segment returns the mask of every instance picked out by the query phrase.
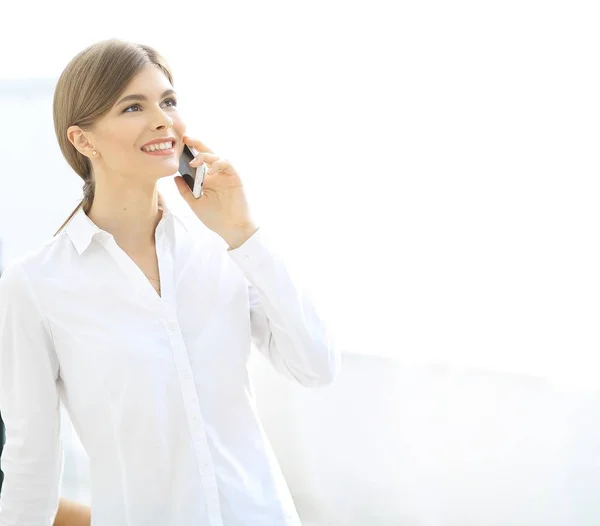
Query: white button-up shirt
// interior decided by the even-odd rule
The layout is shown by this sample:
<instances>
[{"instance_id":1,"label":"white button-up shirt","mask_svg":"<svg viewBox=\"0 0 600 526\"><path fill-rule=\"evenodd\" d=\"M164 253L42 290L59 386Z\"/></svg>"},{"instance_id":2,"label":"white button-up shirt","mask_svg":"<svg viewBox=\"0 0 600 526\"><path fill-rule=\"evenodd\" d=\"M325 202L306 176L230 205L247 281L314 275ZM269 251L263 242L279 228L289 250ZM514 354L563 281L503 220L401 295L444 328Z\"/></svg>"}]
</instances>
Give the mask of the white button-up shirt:
<instances>
[{"instance_id":1,"label":"white button-up shirt","mask_svg":"<svg viewBox=\"0 0 600 526\"><path fill-rule=\"evenodd\" d=\"M0 280L0 410L6 425L7 441L1 461L5 477L0 503L0 526L50 526L57 508L64 456L60 439L59 403L63 402L90 460L92 526L296 526L300 524L290 493L258 417L247 366L252 342L280 373L308 387L330 384L339 372L340 358L316 309L267 240L262 227L239 248L228 251L225 241L205 227L193 214L171 210L163 198L163 216L155 232L161 284L161 297L110 234L98 228L80 208L63 231L36 252L21 258L7 269Z\"/></svg>"}]
</instances>

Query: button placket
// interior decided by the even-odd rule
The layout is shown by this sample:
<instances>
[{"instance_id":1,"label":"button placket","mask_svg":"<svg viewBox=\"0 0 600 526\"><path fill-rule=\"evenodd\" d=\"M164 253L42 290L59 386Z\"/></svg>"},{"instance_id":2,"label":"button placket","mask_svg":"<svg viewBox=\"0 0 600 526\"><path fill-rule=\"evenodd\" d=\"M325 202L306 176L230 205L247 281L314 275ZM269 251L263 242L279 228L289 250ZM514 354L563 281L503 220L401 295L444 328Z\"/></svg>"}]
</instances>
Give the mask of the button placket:
<instances>
[{"instance_id":1,"label":"button placket","mask_svg":"<svg viewBox=\"0 0 600 526\"><path fill-rule=\"evenodd\" d=\"M177 319L175 292L172 271L173 266L170 253L165 247L161 260L164 279L162 285L164 293L162 299L163 322L170 342L174 362L179 380L179 384L193 447L196 457L197 464L207 501L207 509L211 526L222 526L222 521L219 500L217 480L207 438L206 431L192 369L183 335Z\"/></svg>"},{"instance_id":2,"label":"button placket","mask_svg":"<svg viewBox=\"0 0 600 526\"><path fill-rule=\"evenodd\" d=\"M216 492L215 496L206 503L211 517L211 524L221 525L221 519L216 476L206 434L205 426L196 389L193 373L181 332L177 331L169 336L183 400L194 451L196 455L197 465L205 492L206 496ZM166 326L171 328L170 322L166 322Z\"/></svg>"}]
</instances>

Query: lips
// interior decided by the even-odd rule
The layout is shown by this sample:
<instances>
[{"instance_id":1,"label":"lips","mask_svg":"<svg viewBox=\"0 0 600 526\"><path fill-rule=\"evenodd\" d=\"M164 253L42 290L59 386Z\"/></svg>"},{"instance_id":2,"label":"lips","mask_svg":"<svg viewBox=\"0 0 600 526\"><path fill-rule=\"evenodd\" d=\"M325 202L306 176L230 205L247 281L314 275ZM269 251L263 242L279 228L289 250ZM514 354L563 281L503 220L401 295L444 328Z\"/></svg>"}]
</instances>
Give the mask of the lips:
<instances>
[{"instance_id":1,"label":"lips","mask_svg":"<svg viewBox=\"0 0 600 526\"><path fill-rule=\"evenodd\" d=\"M170 142L172 143L172 147L174 147L176 143L176 141L174 137L165 137L156 139L153 140L148 142L141 147L142 150L148 146L155 144L165 143Z\"/></svg>"}]
</instances>

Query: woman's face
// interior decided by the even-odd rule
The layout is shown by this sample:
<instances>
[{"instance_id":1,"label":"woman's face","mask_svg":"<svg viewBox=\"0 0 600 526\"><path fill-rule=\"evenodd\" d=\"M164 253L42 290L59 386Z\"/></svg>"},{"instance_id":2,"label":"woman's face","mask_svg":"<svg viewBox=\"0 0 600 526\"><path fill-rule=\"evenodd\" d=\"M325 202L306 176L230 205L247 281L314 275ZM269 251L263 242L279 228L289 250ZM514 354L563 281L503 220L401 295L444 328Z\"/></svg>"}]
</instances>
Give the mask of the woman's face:
<instances>
[{"instance_id":1,"label":"woman's face","mask_svg":"<svg viewBox=\"0 0 600 526\"><path fill-rule=\"evenodd\" d=\"M130 83L121 95L111 110L96 122L92 132L86 133L89 141L98 153L97 158L90 156L96 177L119 178L123 182L153 183L160 178L174 174L178 170L180 157L183 147L183 138L186 128L176 106L176 96L170 83L165 75L157 66L151 65L142 70ZM160 155L147 153L141 148L152 140L167 138L173 141L172 149L164 151L165 155Z\"/></svg>"}]
</instances>

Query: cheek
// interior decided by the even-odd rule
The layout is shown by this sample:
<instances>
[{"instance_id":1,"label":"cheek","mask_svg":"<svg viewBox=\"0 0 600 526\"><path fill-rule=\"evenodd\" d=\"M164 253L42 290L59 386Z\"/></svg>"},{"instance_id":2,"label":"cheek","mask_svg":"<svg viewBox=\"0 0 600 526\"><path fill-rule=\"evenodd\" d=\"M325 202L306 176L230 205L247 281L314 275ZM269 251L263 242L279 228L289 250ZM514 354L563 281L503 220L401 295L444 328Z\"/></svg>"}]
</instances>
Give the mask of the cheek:
<instances>
[{"instance_id":1,"label":"cheek","mask_svg":"<svg viewBox=\"0 0 600 526\"><path fill-rule=\"evenodd\" d=\"M178 118L174 120L173 130L175 134L179 141L177 151L180 156L183 151L183 138L187 133L187 128L182 118Z\"/></svg>"},{"instance_id":2,"label":"cheek","mask_svg":"<svg viewBox=\"0 0 600 526\"><path fill-rule=\"evenodd\" d=\"M126 123L118 127L113 128L106 136L106 141L113 153L118 157L125 155L130 155L138 143L140 134L130 123Z\"/></svg>"},{"instance_id":3,"label":"cheek","mask_svg":"<svg viewBox=\"0 0 600 526\"><path fill-rule=\"evenodd\" d=\"M186 126L185 122L181 116L178 116L173 119L174 123L173 126L177 134L181 137L186 134L187 130L187 126Z\"/></svg>"}]
</instances>

